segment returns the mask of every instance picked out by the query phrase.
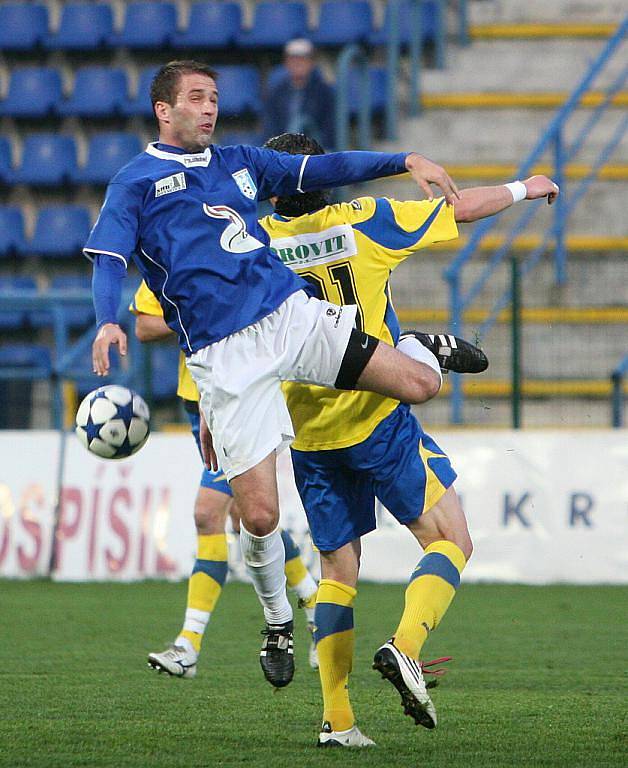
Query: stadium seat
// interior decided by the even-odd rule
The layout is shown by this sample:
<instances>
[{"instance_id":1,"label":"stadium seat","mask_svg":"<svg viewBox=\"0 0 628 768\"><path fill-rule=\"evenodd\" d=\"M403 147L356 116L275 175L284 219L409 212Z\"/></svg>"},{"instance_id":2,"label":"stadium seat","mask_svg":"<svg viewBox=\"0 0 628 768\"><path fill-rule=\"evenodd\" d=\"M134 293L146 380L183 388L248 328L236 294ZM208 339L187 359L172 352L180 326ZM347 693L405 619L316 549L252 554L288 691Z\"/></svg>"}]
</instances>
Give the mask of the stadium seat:
<instances>
[{"instance_id":1,"label":"stadium seat","mask_svg":"<svg viewBox=\"0 0 628 768\"><path fill-rule=\"evenodd\" d=\"M228 65L220 68L220 114L224 117L249 114L258 115L261 111L260 74L256 67L249 65Z\"/></svg>"},{"instance_id":2,"label":"stadium seat","mask_svg":"<svg viewBox=\"0 0 628 768\"><path fill-rule=\"evenodd\" d=\"M76 145L73 137L47 133L27 135L23 145L21 165L16 169L13 177L16 183L23 184L46 186L55 186L72 181L77 172L76 157Z\"/></svg>"},{"instance_id":3,"label":"stadium seat","mask_svg":"<svg viewBox=\"0 0 628 768\"><path fill-rule=\"evenodd\" d=\"M242 20L241 6L235 2L211 2L196 2L191 5L188 27L184 32L175 34L172 39L172 45L176 48L184 48L197 47L217 49L227 49L235 44L241 28Z\"/></svg>"},{"instance_id":4,"label":"stadium seat","mask_svg":"<svg viewBox=\"0 0 628 768\"><path fill-rule=\"evenodd\" d=\"M75 205L57 205L40 208L36 223L33 238L29 245L32 252L45 257L80 257L83 246L87 240L90 230L90 217L87 208Z\"/></svg>"},{"instance_id":5,"label":"stadium seat","mask_svg":"<svg viewBox=\"0 0 628 768\"><path fill-rule=\"evenodd\" d=\"M179 349L173 344L166 345L157 345L150 348L151 356L151 385L153 398L156 400L166 400L171 399L176 396L178 380L178 371Z\"/></svg>"},{"instance_id":6,"label":"stadium seat","mask_svg":"<svg viewBox=\"0 0 628 768\"><path fill-rule=\"evenodd\" d=\"M8 138L0 136L0 184L8 184L12 182L13 170L12 151L10 142Z\"/></svg>"},{"instance_id":7,"label":"stadium seat","mask_svg":"<svg viewBox=\"0 0 628 768\"><path fill-rule=\"evenodd\" d=\"M0 3L0 50L7 51L29 51L42 43L48 32L48 11L45 5L35 3L20 3Z\"/></svg>"},{"instance_id":8,"label":"stadium seat","mask_svg":"<svg viewBox=\"0 0 628 768\"><path fill-rule=\"evenodd\" d=\"M5 257L19 255L25 252L26 246L23 214L20 208L16 206L0 206L0 257Z\"/></svg>"},{"instance_id":9,"label":"stadium seat","mask_svg":"<svg viewBox=\"0 0 628 768\"><path fill-rule=\"evenodd\" d=\"M62 97L62 84L59 72L53 68L28 66L14 69L11 75L6 98L0 104L0 115L21 118L32 118L45 117L55 112Z\"/></svg>"},{"instance_id":10,"label":"stadium seat","mask_svg":"<svg viewBox=\"0 0 628 768\"><path fill-rule=\"evenodd\" d=\"M146 1L127 4L123 28L120 33L111 33L109 40L111 45L139 49L159 49L170 46L170 38L177 33L177 17L176 8L173 3L156 1L157 2Z\"/></svg>"},{"instance_id":11,"label":"stadium seat","mask_svg":"<svg viewBox=\"0 0 628 768\"><path fill-rule=\"evenodd\" d=\"M314 44L320 46L341 46L351 43L359 43L366 42L372 32L372 11L370 3L366 0L327 0L320 5L319 24L312 37Z\"/></svg>"},{"instance_id":12,"label":"stadium seat","mask_svg":"<svg viewBox=\"0 0 628 768\"><path fill-rule=\"evenodd\" d=\"M369 68L370 92L371 103L370 108L371 114L383 112L386 106L387 100L387 81L388 83L387 71L385 67L375 67L373 66ZM360 78L356 70L349 79L349 105L350 113L353 115L358 114L360 101Z\"/></svg>"},{"instance_id":13,"label":"stadium seat","mask_svg":"<svg viewBox=\"0 0 628 768\"><path fill-rule=\"evenodd\" d=\"M123 132L108 132L94 135L90 140L88 145L86 165L78 171L76 178L77 182L106 185L113 175L123 166L142 150L142 145L138 136Z\"/></svg>"},{"instance_id":14,"label":"stadium seat","mask_svg":"<svg viewBox=\"0 0 628 768\"><path fill-rule=\"evenodd\" d=\"M49 297L54 298L60 294L74 294L78 295L91 294L91 277L77 275L66 275L53 278L50 285ZM81 303L72 304L71 300L64 303L64 313L67 324L72 328L82 328L95 322L93 307L91 303L85 305ZM30 318L31 324L36 326L47 325L51 323L50 314L38 313L38 318L33 318L32 312ZM42 318L46 322L41 322Z\"/></svg>"},{"instance_id":15,"label":"stadium seat","mask_svg":"<svg viewBox=\"0 0 628 768\"><path fill-rule=\"evenodd\" d=\"M60 115L73 116L108 117L123 113L128 99L128 84L126 72L120 68L111 68L104 66L87 66L77 70L73 91L71 97L60 104L59 109Z\"/></svg>"},{"instance_id":16,"label":"stadium seat","mask_svg":"<svg viewBox=\"0 0 628 768\"><path fill-rule=\"evenodd\" d=\"M106 45L113 30L113 16L111 7L107 4L88 2L75 2L62 5L59 29L53 34L48 35L45 41L45 47L51 50L92 50Z\"/></svg>"},{"instance_id":17,"label":"stadium seat","mask_svg":"<svg viewBox=\"0 0 628 768\"><path fill-rule=\"evenodd\" d=\"M128 100L124 108L124 114L127 116L132 116L153 117L154 114L150 97L150 85L159 67L155 66L148 66L140 72L136 94L134 98Z\"/></svg>"},{"instance_id":18,"label":"stadium seat","mask_svg":"<svg viewBox=\"0 0 628 768\"><path fill-rule=\"evenodd\" d=\"M423 44L428 41L432 42L436 40L439 27L442 22L441 4L436 0L424 0L420 5L421 11L420 25ZM411 3L406 0L401 1L399 11L399 28L400 42L404 45L409 44L412 28L408 21L411 17ZM374 46L385 45L388 40L388 30L390 6L387 2L382 26L372 32L369 38L370 44Z\"/></svg>"},{"instance_id":19,"label":"stadium seat","mask_svg":"<svg viewBox=\"0 0 628 768\"><path fill-rule=\"evenodd\" d=\"M262 2L255 5L255 11L253 24L251 28L241 32L238 38L238 45L247 48L264 48L283 47L290 39L308 36L307 11L305 4L300 2Z\"/></svg>"},{"instance_id":20,"label":"stadium seat","mask_svg":"<svg viewBox=\"0 0 628 768\"><path fill-rule=\"evenodd\" d=\"M37 285L35 279L31 277L0 277L0 294L5 293L10 294L11 298L19 298L20 295L27 296L32 296L37 295ZM16 330L26 326L28 321L28 309L4 309L0 314L0 330ZM0 213L0 226L2 221ZM4 304L0 299L0 305Z\"/></svg>"},{"instance_id":21,"label":"stadium seat","mask_svg":"<svg viewBox=\"0 0 628 768\"><path fill-rule=\"evenodd\" d=\"M28 369L31 378L48 378L52 372L52 362L49 348L43 345L31 344L6 344L0 346L0 368L13 369L22 369L25 373Z\"/></svg>"}]
</instances>

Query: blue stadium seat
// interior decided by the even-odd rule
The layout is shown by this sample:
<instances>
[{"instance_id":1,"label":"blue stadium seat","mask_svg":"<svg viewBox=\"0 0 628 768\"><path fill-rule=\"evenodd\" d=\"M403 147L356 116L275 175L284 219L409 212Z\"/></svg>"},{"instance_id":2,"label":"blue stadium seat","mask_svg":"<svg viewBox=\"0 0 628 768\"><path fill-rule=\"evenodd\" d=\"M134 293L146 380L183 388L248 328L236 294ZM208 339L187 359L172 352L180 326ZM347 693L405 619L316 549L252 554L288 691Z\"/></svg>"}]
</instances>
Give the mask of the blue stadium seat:
<instances>
[{"instance_id":1,"label":"blue stadium seat","mask_svg":"<svg viewBox=\"0 0 628 768\"><path fill-rule=\"evenodd\" d=\"M65 275L52 278L48 295L54 298L56 294L74 294L79 295L91 293L91 278L79 275ZM67 300L64 307L64 315L69 326L73 328L82 328L95 322L94 310L92 305L73 304ZM37 324L31 313L30 321L33 326ZM49 325L52 319L48 315L45 324Z\"/></svg>"},{"instance_id":2,"label":"blue stadium seat","mask_svg":"<svg viewBox=\"0 0 628 768\"><path fill-rule=\"evenodd\" d=\"M0 346L0 368L5 368L22 369L25 373L28 368L31 378L48 378L52 372L52 365L51 356L49 348L43 345L29 344L6 344Z\"/></svg>"},{"instance_id":3,"label":"blue stadium seat","mask_svg":"<svg viewBox=\"0 0 628 768\"><path fill-rule=\"evenodd\" d=\"M438 34L439 27L442 22L442 11L441 4L436 0L424 0L420 5L421 13L420 22L423 45L426 41L435 42ZM406 0L402 0L399 9L399 28L400 42L406 46L410 41L412 28L408 21L411 17L411 3ZM382 26L371 33L369 40L370 44L374 46L385 45L388 40L388 32L390 5L386 2L386 9Z\"/></svg>"},{"instance_id":4,"label":"blue stadium seat","mask_svg":"<svg viewBox=\"0 0 628 768\"><path fill-rule=\"evenodd\" d=\"M250 48L265 48L282 47L291 39L308 36L307 11L305 4L300 2L261 2L255 5L255 13L252 28L241 32L238 38L238 43L241 47Z\"/></svg>"},{"instance_id":5,"label":"blue stadium seat","mask_svg":"<svg viewBox=\"0 0 628 768\"><path fill-rule=\"evenodd\" d=\"M0 136L0 184L8 184L12 182L13 172L13 165L11 144L8 138Z\"/></svg>"},{"instance_id":6,"label":"blue stadium seat","mask_svg":"<svg viewBox=\"0 0 628 768\"><path fill-rule=\"evenodd\" d=\"M153 117L154 114L150 97L150 85L159 67L155 66L148 66L141 70L138 80L138 85L136 94L134 98L128 100L124 108L124 114L128 116L134 116Z\"/></svg>"},{"instance_id":7,"label":"blue stadium seat","mask_svg":"<svg viewBox=\"0 0 628 768\"><path fill-rule=\"evenodd\" d=\"M29 245L32 252L47 257L80 257L83 246L87 240L90 229L90 217L87 208L75 205L55 205L41 208L37 219L33 238Z\"/></svg>"},{"instance_id":8,"label":"blue stadium seat","mask_svg":"<svg viewBox=\"0 0 628 768\"><path fill-rule=\"evenodd\" d=\"M62 97L62 84L59 72L51 67L29 67L17 68L12 72L6 98L0 104L0 115L17 117L32 118L45 117L55 112Z\"/></svg>"},{"instance_id":9,"label":"blue stadium seat","mask_svg":"<svg viewBox=\"0 0 628 768\"><path fill-rule=\"evenodd\" d=\"M107 184L113 175L143 149L138 135L121 132L107 132L94 135L90 140L88 146L86 165L78 171L75 181L92 184Z\"/></svg>"},{"instance_id":10,"label":"blue stadium seat","mask_svg":"<svg viewBox=\"0 0 628 768\"><path fill-rule=\"evenodd\" d=\"M217 49L223 49L228 48L235 44L242 25L242 17L241 6L235 2L224 2L211 1L207 2L196 2L191 5L188 27L184 32L175 34L172 39L172 45L176 48L184 48L197 47Z\"/></svg>"},{"instance_id":11,"label":"blue stadium seat","mask_svg":"<svg viewBox=\"0 0 628 768\"><path fill-rule=\"evenodd\" d=\"M48 32L48 11L46 6L36 3L25 3L0 3L0 50L30 50L42 43Z\"/></svg>"},{"instance_id":12,"label":"blue stadium seat","mask_svg":"<svg viewBox=\"0 0 628 768\"><path fill-rule=\"evenodd\" d=\"M20 295L29 296L37 295L37 285L35 279L31 277L0 277L0 293L6 292L14 298ZM5 330L15 330L25 327L28 321L28 310L24 309L12 309L10 310L0 311L0 329Z\"/></svg>"},{"instance_id":13,"label":"blue stadium seat","mask_svg":"<svg viewBox=\"0 0 628 768\"><path fill-rule=\"evenodd\" d=\"M20 208L16 206L0 206L0 257L5 257L23 254L26 250L26 246L23 214Z\"/></svg>"},{"instance_id":14,"label":"blue stadium seat","mask_svg":"<svg viewBox=\"0 0 628 768\"><path fill-rule=\"evenodd\" d=\"M258 115L261 111L261 101L260 74L256 67L251 65L228 65L220 68L220 77L219 81L220 91L220 114L224 117L249 114Z\"/></svg>"},{"instance_id":15,"label":"blue stadium seat","mask_svg":"<svg viewBox=\"0 0 628 768\"><path fill-rule=\"evenodd\" d=\"M149 348L152 355L151 362L151 377L152 395L155 400L166 400L174 398L176 394L178 382L178 371L179 349L173 344L159 345Z\"/></svg>"},{"instance_id":16,"label":"blue stadium seat","mask_svg":"<svg viewBox=\"0 0 628 768\"><path fill-rule=\"evenodd\" d=\"M54 50L60 49L67 50L92 50L106 45L113 30L113 16L111 7L107 4L88 2L73 2L62 5L60 24L56 33L49 35L44 42L47 49Z\"/></svg>"},{"instance_id":17,"label":"blue stadium seat","mask_svg":"<svg viewBox=\"0 0 628 768\"><path fill-rule=\"evenodd\" d=\"M318 46L341 46L351 43L359 43L366 42L371 34L373 25L371 4L366 0L325 0L320 7L319 22L318 27L312 36L312 41Z\"/></svg>"},{"instance_id":18,"label":"blue stadium seat","mask_svg":"<svg viewBox=\"0 0 628 768\"><path fill-rule=\"evenodd\" d=\"M120 33L113 33L110 37L110 45L126 47L136 49L155 49L161 53L159 49L170 46L170 38L177 33L177 16L175 4L169 2L151 1L144 2L132 2L127 5L123 28Z\"/></svg>"},{"instance_id":19,"label":"blue stadium seat","mask_svg":"<svg viewBox=\"0 0 628 768\"><path fill-rule=\"evenodd\" d=\"M73 91L71 97L60 104L59 111L61 115L75 116L108 117L123 113L128 99L128 84L126 72L120 68L111 68L104 66L86 66L77 71Z\"/></svg>"},{"instance_id":20,"label":"blue stadium seat","mask_svg":"<svg viewBox=\"0 0 628 768\"><path fill-rule=\"evenodd\" d=\"M76 145L73 137L47 133L28 135L24 141L22 153L22 162L15 172L14 179L16 183L45 186L56 186L71 181L77 173L76 156Z\"/></svg>"},{"instance_id":21,"label":"blue stadium seat","mask_svg":"<svg viewBox=\"0 0 628 768\"><path fill-rule=\"evenodd\" d=\"M369 71L371 106L371 114L384 112L387 100L387 89L388 77L386 68L382 67L370 66ZM349 79L349 106L351 114L354 115L358 113L360 101L360 79L356 70Z\"/></svg>"}]
</instances>

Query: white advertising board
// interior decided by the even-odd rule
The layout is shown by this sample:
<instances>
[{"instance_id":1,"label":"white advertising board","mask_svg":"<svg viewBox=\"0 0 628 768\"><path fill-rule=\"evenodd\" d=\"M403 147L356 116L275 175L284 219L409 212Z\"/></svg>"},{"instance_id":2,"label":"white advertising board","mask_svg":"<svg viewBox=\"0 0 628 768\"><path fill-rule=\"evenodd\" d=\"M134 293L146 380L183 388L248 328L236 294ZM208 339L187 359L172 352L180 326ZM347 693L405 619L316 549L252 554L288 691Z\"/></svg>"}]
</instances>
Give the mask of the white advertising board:
<instances>
[{"instance_id":1,"label":"white advertising board","mask_svg":"<svg viewBox=\"0 0 628 768\"><path fill-rule=\"evenodd\" d=\"M628 583L628 434L622 430L546 432L478 431L439 433L438 442L450 456L459 476L456 486L467 515L476 550L465 572L464 580L530 583ZM201 468L195 445L189 434L154 434L138 455L121 462L104 461L89 455L71 433L66 442L62 478L55 578L59 580L134 580L148 578L186 579L194 559L195 540L192 511ZM0 432L0 577L26 578L48 574L59 476L60 437L54 432L6 432ZM362 577L368 581L405 582L420 556L414 538L383 509L378 510L379 529L363 539ZM309 564L317 561L308 539L306 520L292 478L288 451L278 461L282 525L292 532ZM230 554L237 559L237 548L231 547Z\"/></svg>"}]
</instances>

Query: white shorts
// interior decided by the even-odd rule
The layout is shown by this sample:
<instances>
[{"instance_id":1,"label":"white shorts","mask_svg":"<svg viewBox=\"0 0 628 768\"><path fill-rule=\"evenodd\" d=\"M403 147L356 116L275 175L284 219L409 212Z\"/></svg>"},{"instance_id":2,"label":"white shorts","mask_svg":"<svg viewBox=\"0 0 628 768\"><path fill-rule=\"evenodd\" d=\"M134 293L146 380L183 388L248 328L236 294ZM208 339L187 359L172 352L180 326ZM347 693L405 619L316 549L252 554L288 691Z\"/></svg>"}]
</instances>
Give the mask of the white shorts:
<instances>
[{"instance_id":1,"label":"white shorts","mask_svg":"<svg viewBox=\"0 0 628 768\"><path fill-rule=\"evenodd\" d=\"M192 354L185 362L200 391L200 407L211 431L217 456L222 470L229 480L255 466L274 450L279 451L288 446L294 437L293 427L281 388L281 382L287 380L333 387L337 377L355 320L356 306L338 306L308 296L301 290L290 296L271 314L255 323Z\"/></svg>"}]
</instances>

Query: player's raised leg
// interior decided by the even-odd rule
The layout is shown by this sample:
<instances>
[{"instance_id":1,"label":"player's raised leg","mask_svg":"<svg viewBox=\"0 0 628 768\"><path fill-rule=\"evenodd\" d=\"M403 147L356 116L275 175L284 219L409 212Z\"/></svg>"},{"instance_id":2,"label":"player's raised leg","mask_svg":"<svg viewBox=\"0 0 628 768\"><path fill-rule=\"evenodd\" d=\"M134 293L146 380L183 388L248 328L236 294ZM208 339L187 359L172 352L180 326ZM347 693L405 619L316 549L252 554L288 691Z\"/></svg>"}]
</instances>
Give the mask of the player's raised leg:
<instances>
[{"instance_id":1,"label":"player's raised leg","mask_svg":"<svg viewBox=\"0 0 628 768\"><path fill-rule=\"evenodd\" d=\"M279 519L278 496L276 482L276 456L274 451L255 466L232 479L231 485L241 517L240 543L245 563L264 611L266 626L264 633L265 637L260 654L260 662L266 679L276 687L283 687L291 681L294 673L293 644L293 619L292 608L286 595L285 550L278 525Z\"/></svg>"}]
</instances>

